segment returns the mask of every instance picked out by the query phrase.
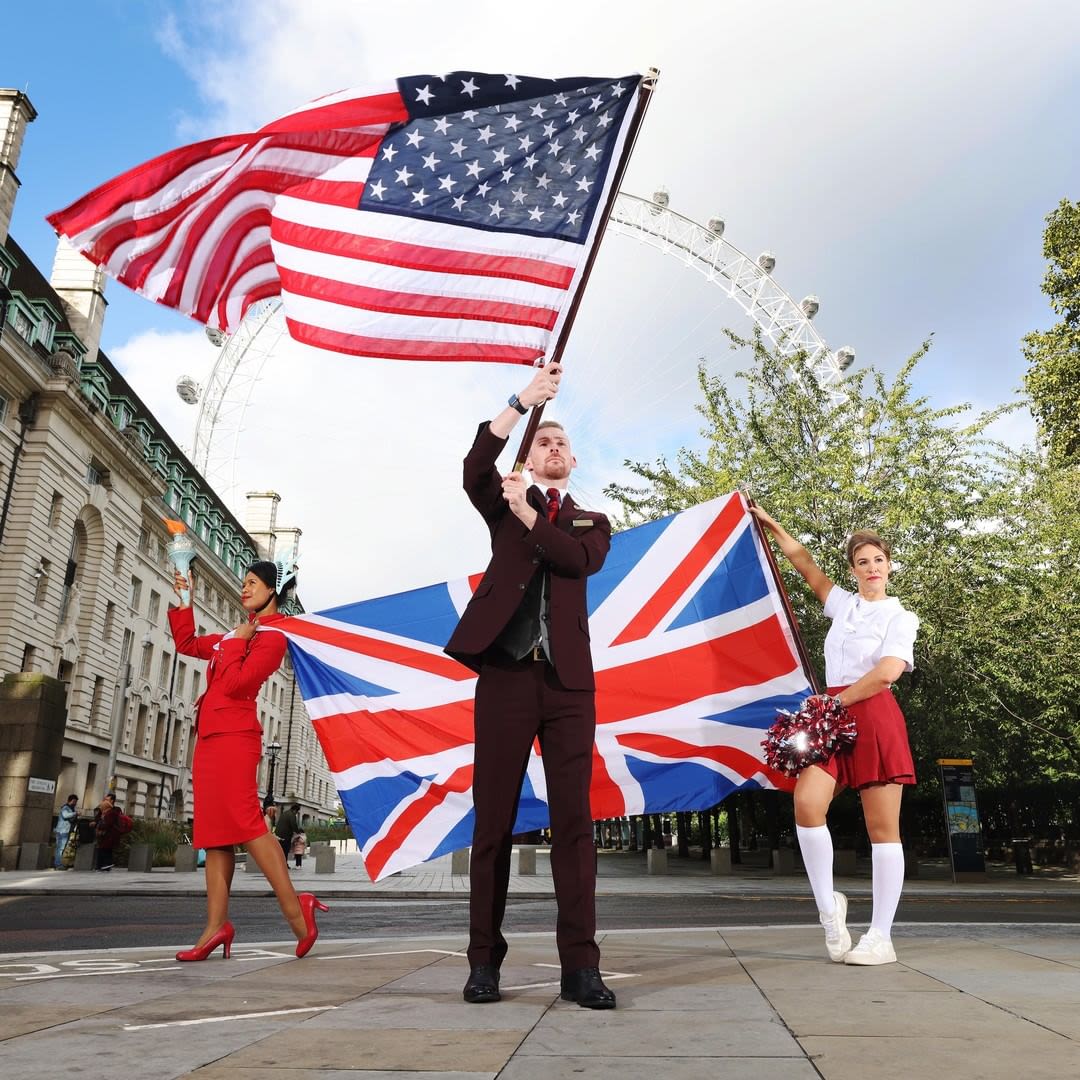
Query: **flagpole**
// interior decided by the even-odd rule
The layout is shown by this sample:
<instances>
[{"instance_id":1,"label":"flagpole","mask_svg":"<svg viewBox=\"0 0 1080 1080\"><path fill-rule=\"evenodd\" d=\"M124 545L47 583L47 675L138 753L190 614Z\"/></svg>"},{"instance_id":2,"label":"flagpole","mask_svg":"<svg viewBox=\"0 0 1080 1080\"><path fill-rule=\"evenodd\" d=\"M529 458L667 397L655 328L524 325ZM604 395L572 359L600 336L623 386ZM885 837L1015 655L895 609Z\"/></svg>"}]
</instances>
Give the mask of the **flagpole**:
<instances>
[{"instance_id":1,"label":"flagpole","mask_svg":"<svg viewBox=\"0 0 1080 1080\"><path fill-rule=\"evenodd\" d=\"M751 515L779 592L799 658L801 662L812 690L816 694L820 694L821 690L815 670L810 660L800 627L781 577L775 556L761 522L755 515ZM744 497L749 507L756 506L755 501L744 492Z\"/></svg>"},{"instance_id":2,"label":"flagpole","mask_svg":"<svg viewBox=\"0 0 1080 1080\"><path fill-rule=\"evenodd\" d=\"M596 240L586 260L580 284L572 300L555 346L546 362L548 364L559 362L565 349L581 300L589 279L631 155L634 148L639 130L659 75L659 68L650 68L639 84L638 99L628 127L626 140L616 170L607 201L601 216L596 235ZM522 472L547 402L542 402L532 408L515 460L514 472Z\"/></svg>"}]
</instances>

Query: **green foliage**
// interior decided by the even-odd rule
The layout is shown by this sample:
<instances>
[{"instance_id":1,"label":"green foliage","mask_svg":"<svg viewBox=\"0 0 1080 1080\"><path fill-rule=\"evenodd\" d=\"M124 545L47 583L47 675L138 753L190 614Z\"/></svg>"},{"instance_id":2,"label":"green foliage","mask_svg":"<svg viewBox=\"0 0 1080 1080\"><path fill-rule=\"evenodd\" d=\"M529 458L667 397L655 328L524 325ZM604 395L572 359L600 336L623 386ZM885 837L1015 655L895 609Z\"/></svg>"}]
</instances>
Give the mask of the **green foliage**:
<instances>
[{"instance_id":1,"label":"green foliage","mask_svg":"<svg viewBox=\"0 0 1080 1080\"><path fill-rule=\"evenodd\" d=\"M935 784L933 761L938 756L974 755L983 780L1007 782L1029 775L1080 775L1080 679L1074 667L1080 647L1080 534L1072 511L1077 504L1076 480L1051 471L1036 454L1016 453L986 437L986 428L1010 406L970 417L966 405L937 410L914 392L912 377L929 344L914 354L892 381L870 368L846 378L838 395L819 385L805 363L731 335L734 348L750 348L754 365L737 375L743 386L740 397L726 381L700 370L704 450L681 450L675 462L626 463L643 483L607 489L623 508L623 525L646 521L742 487L803 542L832 581L851 586L843 543L855 528L875 528L894 545L893 592L921 618L914 673L899 682L897 692L908 718L921 777ZM780 557L781 570L811 653L820 663L826 620L802 578Z\"/></svg>"},{"instance_id":2,"label":"green foliage","mask_svg":"<svg viewBox=\"0 0 1080 1080\"><path fill-rule=\"evenodd\" d=\"M1080 464L1080 204L1064 200L1048 217L1044 235L1043 254L1050 262L1042 287L1062 321L1048 330L1029 334L1024 340L1024 353L1030 365L1025 384L1053 463Z\"/></svg>"},{"instance_id":3,"label":"green foliage","mask_svg":"<svg viewBox=\"0 0 1080 1080\"><path fill-rule=\"evenodd\" d=\"M177 847L183 840L184 834L181 824L173 820L156 818L135 818L131 832L125 838L128 844L150 844L153 849L153 866L173 866L175 862L175 852Z\"/></svg>"},{"instance_id":4,"label":"green foliage","mask_svg":"<svg viewBox=\"0 0 1080 1080\"><path fill-rule=\"evenodd\" d=\"M325 825L309 825L304 828L309 844L318 841L348 840L353 836L346 822L335 823Z\"/></svg>"}]
</instances>

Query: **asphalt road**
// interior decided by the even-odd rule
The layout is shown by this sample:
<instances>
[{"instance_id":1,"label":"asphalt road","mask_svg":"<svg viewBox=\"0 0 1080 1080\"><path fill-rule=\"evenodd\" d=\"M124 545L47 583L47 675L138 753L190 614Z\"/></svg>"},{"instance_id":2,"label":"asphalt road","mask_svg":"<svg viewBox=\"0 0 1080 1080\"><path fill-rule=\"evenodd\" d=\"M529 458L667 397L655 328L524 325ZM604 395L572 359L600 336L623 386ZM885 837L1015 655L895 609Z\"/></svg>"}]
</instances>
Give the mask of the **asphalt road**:
<instances>
[{"instance_id":1,"label":"asphalt road","mask_svg":"<svg viewBox=\"0 0 1080 1080\"><path fill-rule=\"evenodd\" d=\"M37 896L0 897L0 953L134 947L177 947L194 941L203 927L204 904L201 897L101 896ZM816 914L809 896L793 890L790 895L740 895L659 899L655 896L599 897L597 922L601 930L759 925L814 924ZM331 912L320 916L321 940L459 933L465 942L469 906L464 898L413 900L388 898L330 900ZM1080 923L1080 896L1017 897L985 895L974 897L905 896L898 915L900 923L1003 924ZM288 933L273 898L238 896L233 901L231 915L239 942L286 940ZM553 900L509 900L504 927L509 932L553 931L556 912ZM857 925L869 921L870 901L853 898L848 920Z\"/></svg>"}]
</instances>

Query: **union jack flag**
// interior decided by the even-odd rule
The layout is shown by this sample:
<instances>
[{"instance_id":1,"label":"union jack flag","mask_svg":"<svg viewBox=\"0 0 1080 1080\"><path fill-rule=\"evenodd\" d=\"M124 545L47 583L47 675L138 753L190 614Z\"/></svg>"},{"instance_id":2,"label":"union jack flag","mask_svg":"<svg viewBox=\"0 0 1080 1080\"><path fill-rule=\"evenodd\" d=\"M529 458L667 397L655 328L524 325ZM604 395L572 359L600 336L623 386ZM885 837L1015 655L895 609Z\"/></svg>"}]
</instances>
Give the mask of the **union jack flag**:
<instances>
[{"instance_id":1,"label":"union jack flag","mask_svg":"<svg viewBox=\"0 0 1080 1080\"><path fill-rule=\"evenodd\" d=\"M597 724L591 797L594 819L713 807L732 791L747 787L791 789L792 782L764 764L760 741L779 708L795 708L812 690L795 648L778 589L742 495L736 493L615 535L604 569L589 580L588 601L596 690ZM279 625L286 632L299 685L372 880L470 844L473 827L472 784L474 673L441 652L482 574L473 577L293 618ZM538 747L533 746L514 831L530 831L548 825L545 782Z\"/></svg>"}]
</instances>

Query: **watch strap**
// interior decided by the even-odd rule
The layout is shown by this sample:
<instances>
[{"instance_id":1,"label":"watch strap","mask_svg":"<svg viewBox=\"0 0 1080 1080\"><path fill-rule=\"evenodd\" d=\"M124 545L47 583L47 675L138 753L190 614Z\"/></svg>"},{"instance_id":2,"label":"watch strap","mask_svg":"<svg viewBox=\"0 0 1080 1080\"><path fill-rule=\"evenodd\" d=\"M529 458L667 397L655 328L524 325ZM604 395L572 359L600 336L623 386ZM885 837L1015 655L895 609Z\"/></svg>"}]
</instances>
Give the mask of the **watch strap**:
<instances>
[{"instance_id":1,"label":"watch strap","mask_svg":"<svg viewBox=\"0 0 1080 1080\"><path fill-rule=\"evenodd\" d=\"M520 415L526 415L528 411L528 408L522 404L520 400L516 394L512 394L507 401L508 405L516 410Z\"/></svg>"}]
</instances>

